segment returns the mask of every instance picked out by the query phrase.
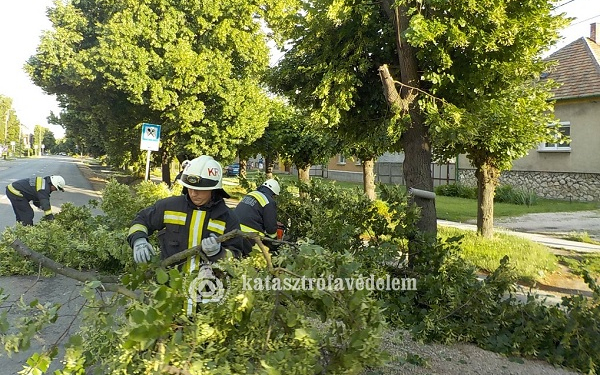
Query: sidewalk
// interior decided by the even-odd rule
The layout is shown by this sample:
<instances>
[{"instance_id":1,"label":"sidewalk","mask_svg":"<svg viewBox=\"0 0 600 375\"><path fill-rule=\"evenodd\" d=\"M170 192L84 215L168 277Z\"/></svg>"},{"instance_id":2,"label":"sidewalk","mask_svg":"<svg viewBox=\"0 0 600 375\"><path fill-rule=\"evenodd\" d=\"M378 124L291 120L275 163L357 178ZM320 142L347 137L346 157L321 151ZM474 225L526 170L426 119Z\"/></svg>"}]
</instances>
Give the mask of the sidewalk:
<instances>
[{"instance_id":1,"label":"sidewalk","mask_svg":"<svg viewBox=\"0 0 600 375\"><path fill-rule=\"evenodd\" d=\"M545 235L533 233L511 231L501 228L494 228L496 232L504 233L528 239L554 249L559 249L570 250L582 253L600 253L600 245L591 244L580 242L561 239ZM473 224L460 223L444 220L438 220L438 225L454 227L459 229L476 231L477 227Z\"/></svg>"}]
</instances>

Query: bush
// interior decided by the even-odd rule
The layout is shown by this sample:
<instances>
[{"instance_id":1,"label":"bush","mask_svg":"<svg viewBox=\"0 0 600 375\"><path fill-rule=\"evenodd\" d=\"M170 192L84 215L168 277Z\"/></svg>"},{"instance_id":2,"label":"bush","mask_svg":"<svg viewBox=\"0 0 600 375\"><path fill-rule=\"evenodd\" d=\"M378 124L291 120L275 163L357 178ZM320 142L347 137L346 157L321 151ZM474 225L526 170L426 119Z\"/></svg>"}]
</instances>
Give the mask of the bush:
<instances>
[{"instance_id":1,"label":"bush","mask_svg":"<svg viewBox=\"0 0 600 375\"><path fill-rule=\"evenodd\" d=\"M537 196L534 192L526 190L513 188L512 186L508 185L499 185L495 190L494 202L511 203L511 204L531 206L536 204L538 200Z\"/></svg>"},{"instance_id":2,"label":"bush","mask_svg":"<svg viewBox=\"0 0 600 375\"><path fill-rule=\"evenodd\" d=\"M437 186L434 190L437 195L453 197L458 197L462 198L475 199L477 198L477 187L470 187L459 184L448 184L446 185L441 185Z\"/></svg>"}]
</instances>

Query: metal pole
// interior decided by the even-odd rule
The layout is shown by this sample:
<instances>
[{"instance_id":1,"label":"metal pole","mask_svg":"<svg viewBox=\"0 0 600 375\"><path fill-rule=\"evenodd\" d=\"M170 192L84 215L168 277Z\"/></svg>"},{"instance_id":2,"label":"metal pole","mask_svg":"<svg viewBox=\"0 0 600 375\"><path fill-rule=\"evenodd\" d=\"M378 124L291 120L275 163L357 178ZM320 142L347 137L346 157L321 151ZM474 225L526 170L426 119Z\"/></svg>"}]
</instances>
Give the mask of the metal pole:
<instances>
[{"instance_id":1,"label":"metal pole","mask_svg":"<svg viewBox=\"0 0 600 375\"><path fill-rule=\"evenodd\" d=\"M146 181L150 180L149 179L149 173L150 163L151 151L149 150L147 150L146 171L145 178Z\"/></svg>"},{"instance_id":2,"label":"metal pole","mask_svg":"<svg viewBox=\"0 0 600 375\"><path fill-rule=\"evenodd\" d=\"M5 125L5 131L4 142L6 145L7 137L7 133L8 123L10 115L10 110L7 110L6 114Z\"/></svg>"}]
</instances>

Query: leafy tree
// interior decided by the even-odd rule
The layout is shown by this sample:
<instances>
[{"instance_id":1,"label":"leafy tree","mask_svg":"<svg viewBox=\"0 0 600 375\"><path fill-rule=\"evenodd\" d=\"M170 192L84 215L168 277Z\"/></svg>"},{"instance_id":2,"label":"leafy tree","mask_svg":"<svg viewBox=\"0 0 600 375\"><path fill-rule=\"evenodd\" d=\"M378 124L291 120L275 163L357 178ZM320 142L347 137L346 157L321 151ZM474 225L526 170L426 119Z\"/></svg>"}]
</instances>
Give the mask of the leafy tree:
<instances>
[{"instance_id":1,"label":"leafy tree","mask_svg":"<svg viewBox=\"0 0 600 375\"><path fill-rule=\"evenodd\" d=\"M342 139L345 147L365 161L365 190L369 196L374 197L372 178L366 166L372 165L372 159L386 151L405 150L404 175L409 186L432 191L433 185L430 173L431 149L426 127L417 107L411 107L411 116L408 122L404 112L396 111L395 105L390 108L382 92L378 72L381 65L398 59L398 54L407 53L407 48L400 49L396 35L396 23L389 5L386 1L380 4L363 1L351 1L333 2L329 0L302 3L306 17L291 16L288 24L278 31L289 40L290 47L278 67L274 86L286 93L292 102L309 110L314 118ZM416 198L416 202L421 208L419 227L423 232L436 233L435 205L433 201ZM418 87L416 64L411 65L410 75L405 63L401 70L404 81Z\"/></svg>"},{"instance_id":2,"label":"leafy tree","mask_svg":"<svg viewBox=\"0 0 600 375\"><path fill-rule=\"evenodd\" d=\"M330 157L336 154L340 144L339 139L332 137L330 133L322 130L313 123L310 116L291 106L281 113L281 117L274 122L281 121L285 126L285 131L279 140L280 154L281 158L288 161L298 168L299 180L309 183L310 179L309 171L311 166L317 164L325 164Z\"/></svg>"},{"instance_id":3,"label":"leafy tree","mask_svg":"<svg viewBox=\"0 0 600 375\"><path fill-rule=\"evenodd\" d=\"M400 133L399 143L405 154L404 173L408 186L431 191L432 138L435 133L430 127L438 111L449 112L441 103L455 103L456 107L472 113L479 120L471 121L474 131L465 136L480 145L479 150L497 150L493 142L486 145L472 134L486 131L477 125L494 118L496 124L516 118L524 113L534 113L529 130L537 134L529 139L519 139L520 145L510 147L526 150L542 136L537 125L545 120L539 116L547 107L543 103L545 89L538 85L524 95L523 86L544 70L540 54L557 36L557 30L563 23L561 16L551 16L552 0L530 0L518 3L511 1L456 1L449 4L445 1L429 1L403 0L396 2L385 0L379 4L368 2L322 0L302 4L306 18L292 18L288 28L283 28L282 35L289 38L291 47L279 68L292 75L290 97L315 111L324 123L358 128L355 123L342 121L344 114L352 114L352 108L365 111L365 96L358 96L359 88L367 85L369 75L378 68L395 125L396 133ZM422 217L418 225L422 232L436 233L435 202L415 197L415 202L421 207ZM487 102L520 92L524 104L515 106L502 104L507 110L502 121L492 111L500 105ZM437 148L444 149L446 141L437 136ZM511 161L526 151L511 153ZM490 162L487 156L478 162L482 166ZM477 113L472 108L486 108ZM387 67L395 59L398 63ZM302 83L293 85L300 78Z\"/></svg>"},{"instance_id":4,"label":"leafy tree","mask_svg":"<svg viewBox=\"0 0 600 375\"><path fill-rule=\"evenodd\" d=\"M557 133L547 127L554 122L550 98L550 82L540 82L539 78L549 65L542 60L542 54L558 37L558 29L565 25L564 17L552 15L553 2L546 0L530 0L517 3L510 1L453 2L449 7L433 1L428 7L406 9L410 19L405 38L415 50L423 82L429 93L444 100L421 100L421 104L428 116L427 121L432 128L430 135L434 140L436 154L443 158L449 158L465 152L476 170L479 191L478 200L478 231L488 237L493 235L493 195L501 171L510 169L513 160L523 156L539 143Z\"/></svg>"},{"instance_id":5,"label":"leafy tree","mask_svg":"<svg viewBox=\"0 0 600 375\"><path fill-rule=\"evenodd\" d=\"M46 152L47 151L53 148L56 144L56 139L53 132L50 129L46 128L42 136L42 143L45 147Z\"/></svg>"},{"instance_id":6,"label":"leafy tree","mask_svg":"<svg viewBox=\"0 0 600 375\"><path fill-rule=\"evenodd\" d=\"M139 148L140 126L142 122L161 124L162 150L158 157L164 167L176 155L187 154L191 155L210 154L218 158L227 159L233 157L238 142L250 142L259 137L267 123L266 96L258 82L268 63L268 51L265 34L261 27L260 16L266 7L246 1L204 3L164 0L124 1L77 0L57 3L48 13L54 29L44 35L36 53L28 62L27 68L34 82L47 92L56 94L63 109L58 121L89 145L100 144L108 154L122 164L144 165Z\"/></svg>"},{"instance_id":7,"label":"leafy tree","mask_svg":"<svg viewBox=\"0 0 600 375\"><path fill-rule=\"evenodd\" d=\"M20 139L21 135L21 123L18 118L15 111L12 107L12 99L6 96L0 95L0 124L1 134L0 138L2 141L1 143L8 147L8 150L11 150L11 142L15 142L17 146L22 143Z\"/></svg>"},{"instance_id":8,"label":"leafy tree","mask_svg":"<svg viewBox=\"0 0 600 375\"><path fill-rule=\"evenodd\" d=\"M389 37L393 32L392 28L385 24L385 18L376 6L338 3L340 9L327 0L304 4L307 15L302 18L291 17L289 27L278 30L290 41L291 46L272 73L270 81L273 88L286 95L293 104L311 113L311 121L341 141L345 152L360 158L363 163L365 192L371 199L375 199L373 161L387 150L399 150L398 140L401 134L394 127L395 123L384 99L377 71L380 64L393 58L395 53L394 40ZM303 27L295 27L298 22Z\"/></svg>"}]
</instances>

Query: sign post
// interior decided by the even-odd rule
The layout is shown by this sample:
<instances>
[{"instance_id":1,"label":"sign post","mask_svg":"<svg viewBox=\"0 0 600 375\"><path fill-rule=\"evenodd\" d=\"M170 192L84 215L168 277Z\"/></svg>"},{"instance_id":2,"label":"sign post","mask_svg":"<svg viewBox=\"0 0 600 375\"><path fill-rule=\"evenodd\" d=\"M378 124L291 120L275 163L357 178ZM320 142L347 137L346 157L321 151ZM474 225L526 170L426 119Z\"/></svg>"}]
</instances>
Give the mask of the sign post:
<instances>
[{"instance_id":1,"label":"sign post","mask_svg":"<svg viewBox=\"0 0 600 375\"><path fill-rule=\"evenodd\" d=\"M151 151L159 151L159 146L161 126L154 124L143 123L142 128L140 148L142 150L147 150L146 172L145 179L146 181L149 180L149 172Z\"/></svg>"}]
</instances>

